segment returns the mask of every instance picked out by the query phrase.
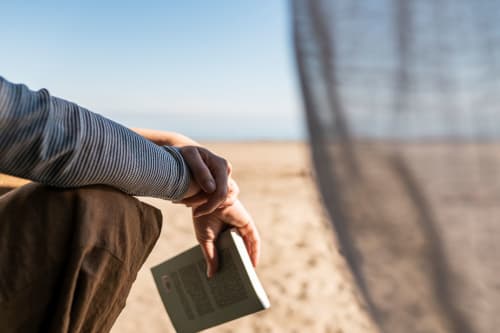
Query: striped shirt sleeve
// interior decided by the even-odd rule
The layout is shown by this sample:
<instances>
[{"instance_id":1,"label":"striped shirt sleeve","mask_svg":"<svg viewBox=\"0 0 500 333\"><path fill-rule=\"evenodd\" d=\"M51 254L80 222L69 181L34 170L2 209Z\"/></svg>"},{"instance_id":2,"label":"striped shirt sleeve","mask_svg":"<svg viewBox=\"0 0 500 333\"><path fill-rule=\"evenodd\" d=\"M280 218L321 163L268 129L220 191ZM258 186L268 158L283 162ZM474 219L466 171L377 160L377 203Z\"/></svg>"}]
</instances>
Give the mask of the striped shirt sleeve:
<instances>
[{"instance_id":1,"label":"striped shirt sleeve","mask_svg":"<svg viewBox=\"0 0 500 333\"><path fill-rule=\"evenodd\" d=\"M24 85L11 83L0 76L0 172L29 179L50 185L61 187L75 187L98 184L110 185L132 195L142 195L174 200L181 199L189 187L190 179L189 170L177 148L167 146L160 147L138 135L125 127L66 100L51 96L47 90L31 91Z\"/></svg>"}]
</instances>

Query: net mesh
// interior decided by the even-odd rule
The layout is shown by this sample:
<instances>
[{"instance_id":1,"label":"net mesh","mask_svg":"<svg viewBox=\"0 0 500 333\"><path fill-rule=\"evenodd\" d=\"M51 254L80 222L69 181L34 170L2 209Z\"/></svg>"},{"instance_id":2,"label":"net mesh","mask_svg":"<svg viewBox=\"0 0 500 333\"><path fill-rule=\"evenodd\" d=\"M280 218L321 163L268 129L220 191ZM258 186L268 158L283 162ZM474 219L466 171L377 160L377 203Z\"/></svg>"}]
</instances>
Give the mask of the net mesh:
<instances>
[{"instance_id":1,"label":"net mesh","mask_svg":"<svg viewBox=\"0 0 500 333\"><path fill-rule=\"evenodd\" d=\"M500 326L500 147L500 1L471 0L292 0L294 44L318 185L344 253L359 287L374 318L382 330L388 332L496 332Z\"/></svg>"}]
</instances>

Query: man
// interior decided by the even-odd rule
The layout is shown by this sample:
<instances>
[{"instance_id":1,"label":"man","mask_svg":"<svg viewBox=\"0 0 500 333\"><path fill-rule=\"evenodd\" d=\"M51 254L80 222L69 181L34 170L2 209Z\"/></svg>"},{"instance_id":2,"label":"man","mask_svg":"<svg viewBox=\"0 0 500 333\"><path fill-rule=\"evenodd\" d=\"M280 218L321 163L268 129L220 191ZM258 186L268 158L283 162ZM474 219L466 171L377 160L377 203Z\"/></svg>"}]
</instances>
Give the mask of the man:
<instances>
[{"instance_id":1,"label":"man","mask_svg":"<svg viewBox=\"0 0 500 333\"><path fill-rule=\"evenodd\" d=\"M175 133L137 129L133 131L73 103L51 96L47 90L31 91L26 86L12 83L0 77L0 172L28 179L51 186L31 185L2 196L0 203L0 331L48 330L53 331L108 331L121 309L135 275L149 253L158 235L161 218L157 211L124 194L150 196L171 200L192 207L195 233L207 260L207 276L212 276L217 268L217 254L213 243L227 224L237 227L242 235L254 265L259 261L259 237L254 222L237 197L239 189L230 176L231 164L188 138ZM21 314L28 306L29 299L35 304L34 310ZM41 260L43 269L60 275L45 275L38 266Z\"/></svg>"}]
</instances>

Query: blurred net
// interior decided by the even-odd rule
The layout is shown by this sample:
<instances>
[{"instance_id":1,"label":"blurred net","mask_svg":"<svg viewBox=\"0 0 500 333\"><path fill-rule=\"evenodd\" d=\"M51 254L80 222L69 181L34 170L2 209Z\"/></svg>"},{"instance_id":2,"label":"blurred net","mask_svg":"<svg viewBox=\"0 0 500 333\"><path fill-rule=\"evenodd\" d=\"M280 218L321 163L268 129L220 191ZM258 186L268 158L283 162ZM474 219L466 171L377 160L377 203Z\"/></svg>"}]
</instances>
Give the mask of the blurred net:
<instances>
[{"instance_id":1,"label":"blurred net","mask_svg":"<svg viewBox=\"0 0 500 333\"><path fill-rule=\"evenodd\" d=\"M474 0L330 0L292 0L295 49L318 184L346 258L369 308L382 330L388 332L497 332L500 324L500 178L500 1Z\"/></svg>"}]
</instances>

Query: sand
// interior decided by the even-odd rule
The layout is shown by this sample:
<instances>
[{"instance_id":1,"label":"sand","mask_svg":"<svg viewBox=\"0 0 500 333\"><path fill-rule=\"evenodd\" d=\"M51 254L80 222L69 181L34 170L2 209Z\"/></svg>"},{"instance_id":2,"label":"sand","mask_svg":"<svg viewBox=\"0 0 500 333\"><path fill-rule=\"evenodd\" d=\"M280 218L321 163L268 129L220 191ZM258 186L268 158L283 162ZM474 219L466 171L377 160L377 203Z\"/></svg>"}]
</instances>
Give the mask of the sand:
<instances>
[{"instance_id":1,"label":"sand","mask_svg":"<svg viewBox=\"0 0 500 333\"><path fill-rule=\"evenodd\" d=\"M322 210L320 199L312 179L307 146L302 143L228 143L206 144L209 148L230 160L234 168L234 176L241 189L240 197L253 216L259 228L263 240L261 262L256 270L269 296L272 306L268 310L236 320L209 330L207 332L327 332L375 332L359 300L344 261L337 248L335 238L329 223ZM113 333L161 332L166 333L174 331L157 293L149 268L173 256L195 244L191 221L190 212L187 208L157 199L140 198L161 209L164 217L163 229L159 240L140 272L127 300L127 304L112 330ZM6 176L0 176L0 187L18 186L26 181Z\"/></svg>"},{"instance_id":2,"label":"sand","mask_svg":"<svg viewBox=\"0 0 500 333\"><path fill-rule=\"evenodd\" d=\"M311 176L307 146L300 143L220 143L206 145L232 162L234 169L234 176L241 189L240 197L253 216L260 230L263 242L261 263L256 270L270 298L272 305L270 309L214 328L206 332L375 332L357 297L344 262L337 248L334 236L321 208L320 200ZM128 299L126 307L113 327L112 333L161 332L174 332L156 291L149 268L195 244L189 210L181 206L154 199L143 199L163 210L164 223L160 239L139 274Z\"/></svg>"}]
</instances>

